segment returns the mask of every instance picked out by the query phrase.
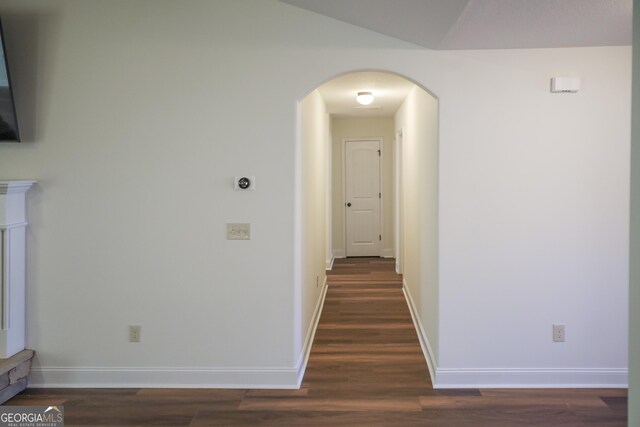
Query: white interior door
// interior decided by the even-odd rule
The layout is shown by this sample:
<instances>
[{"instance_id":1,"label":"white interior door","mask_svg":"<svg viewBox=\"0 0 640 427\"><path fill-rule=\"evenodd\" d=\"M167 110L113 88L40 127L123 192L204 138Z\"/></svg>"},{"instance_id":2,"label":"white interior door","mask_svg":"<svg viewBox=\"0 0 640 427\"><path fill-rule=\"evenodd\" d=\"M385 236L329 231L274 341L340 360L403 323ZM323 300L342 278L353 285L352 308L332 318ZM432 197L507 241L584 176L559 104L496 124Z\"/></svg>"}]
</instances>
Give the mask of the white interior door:
<instances>
[{"instance_id":1,"label":"white interior door","mask_svg":"<svg viewBox=\"0 0 640 427\"><path fill-rule=\"evenodd\" d=\"M381 256L381 204L380 181L380 140L359 140L357 141L345 141L345 201L346 219L345 223L346 233L346 256Z\"/></svg>"}]
</instances>

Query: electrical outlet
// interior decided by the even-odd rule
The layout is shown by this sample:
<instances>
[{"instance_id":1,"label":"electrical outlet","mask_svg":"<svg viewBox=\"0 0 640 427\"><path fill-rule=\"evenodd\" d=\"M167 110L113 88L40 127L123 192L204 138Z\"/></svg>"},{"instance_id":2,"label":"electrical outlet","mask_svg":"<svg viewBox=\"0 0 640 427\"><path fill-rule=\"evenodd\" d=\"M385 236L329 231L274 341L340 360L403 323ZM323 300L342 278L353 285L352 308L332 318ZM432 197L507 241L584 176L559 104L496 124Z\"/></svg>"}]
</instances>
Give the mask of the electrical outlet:
<instances>
[{"instance_id":1,"label":"electrical outlet","mask_svg":"<svg viewBox=\"0 0 640 427\"><path fill-rule=\"evenodd\" d=\"M141 326L139 325L129 325L129 342L140 342L141 340Z\"/></svg>"},{"instance_id":2,"label":"electrical outlet","mask_svg":"<svg viewBox=\"0 0 640 427\"><path fill-rule=\"evenodd\" d=\"M553 326L553 341L556 342L565 342L565 325L555 324Z\"/></svg>"}]
</instances>

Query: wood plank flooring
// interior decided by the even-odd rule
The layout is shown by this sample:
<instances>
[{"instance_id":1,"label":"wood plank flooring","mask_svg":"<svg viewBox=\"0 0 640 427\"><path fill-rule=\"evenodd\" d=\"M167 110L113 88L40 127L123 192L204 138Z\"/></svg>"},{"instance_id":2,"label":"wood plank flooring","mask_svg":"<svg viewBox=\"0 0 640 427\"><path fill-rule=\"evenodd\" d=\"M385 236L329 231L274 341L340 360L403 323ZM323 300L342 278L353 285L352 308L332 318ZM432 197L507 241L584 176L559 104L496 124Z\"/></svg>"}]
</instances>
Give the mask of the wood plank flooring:
<instances>
[{"instance_id":1,"label":"wood plank flooring","mask_svg":"<svg viewBox=\"0 0 640 427\"><path fill-rule=\"evenodd\" d=\"M344 259L337 260L329 276L329 287L301 390L136 389L29 389L9 401L6 405L64 405L66 426L130 426L134 425L197 426L239 425L320 426L583 426L626 426L627 390L610 389L446 390L433 390L427 368L402 291L402 278L394 273L394 260L375 258Z\"/></svg>"}]
</instances>

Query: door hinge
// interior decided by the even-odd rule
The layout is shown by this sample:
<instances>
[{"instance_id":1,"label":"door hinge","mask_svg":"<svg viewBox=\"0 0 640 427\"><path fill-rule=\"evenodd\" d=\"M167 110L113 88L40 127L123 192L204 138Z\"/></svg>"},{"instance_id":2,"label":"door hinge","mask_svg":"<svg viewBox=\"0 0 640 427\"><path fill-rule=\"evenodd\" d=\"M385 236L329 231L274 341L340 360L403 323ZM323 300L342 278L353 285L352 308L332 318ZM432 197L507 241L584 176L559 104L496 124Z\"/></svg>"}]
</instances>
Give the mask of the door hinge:
<instances>
[{"instance_id":1,"label":"door hinge","mask_svg":"<svg viewBox=\"0 0 640 427\"><path fill-rule=\"evenodd\" d=\"M379 235L379 239L381 242L381 235Z\"/></svg>"},{"instance_id":2,"label":"door hinge","mask_svg":"<svg viewBox=\"0 0 640 427\"><path fill-rule=\"evenodd\" d=\"M379 197L381 200L381 193L379 191Z\"/></svg>"},{"instance_id":3,"label":"door hinge","mask_svg":"<svg viewBox=\"0 0 640 427\"><path fill-rule=\"evenodd\" d=\"M377 151L380 157L381 155L381 150L380 149L378 150Z\"/></svg>"}]
</instances>

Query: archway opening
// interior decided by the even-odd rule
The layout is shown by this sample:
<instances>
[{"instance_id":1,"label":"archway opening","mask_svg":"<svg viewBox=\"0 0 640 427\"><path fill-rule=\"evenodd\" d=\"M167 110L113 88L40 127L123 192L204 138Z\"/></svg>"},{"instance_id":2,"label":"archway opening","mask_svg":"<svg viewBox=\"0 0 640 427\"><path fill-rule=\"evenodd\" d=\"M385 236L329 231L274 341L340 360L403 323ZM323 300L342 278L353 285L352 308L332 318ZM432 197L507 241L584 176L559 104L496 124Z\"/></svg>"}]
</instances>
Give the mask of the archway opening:
<instances>
[{"instance_id":1,"label":"archway opening","mask_svg":"<svg viewBox=\"0 0 640 427\"><path fill-rule=\"evenodd\" d=\"M352 248L363 242L371 245L373 252L366 255L396 259L396 271L403 274L402 286L432 375L438 346L438 99L413 81L393 73L377 71L359 71L340 75L319 86L299 102L296 191L297 195L296 282L296 316L300 323L296 330L296 340L301 350L301 373L308 356L326 292L327 274L335 259L361 255ZM378 213L368 216L361 212L353 219L354 196L377 194ZM363 165L377 163L379 170L378 176L351 170ZM361 92L370 92L375 99L368 105L359 104L355 97ZM356 150L366 153L361 157L349 158L349 152ZM371 153L379 149L378 160L372 160ZM353 184L360 193L348 187Z\"/></svg>"}]
</instances>

